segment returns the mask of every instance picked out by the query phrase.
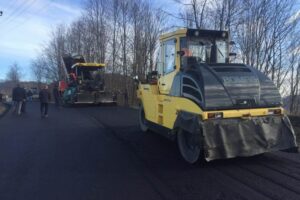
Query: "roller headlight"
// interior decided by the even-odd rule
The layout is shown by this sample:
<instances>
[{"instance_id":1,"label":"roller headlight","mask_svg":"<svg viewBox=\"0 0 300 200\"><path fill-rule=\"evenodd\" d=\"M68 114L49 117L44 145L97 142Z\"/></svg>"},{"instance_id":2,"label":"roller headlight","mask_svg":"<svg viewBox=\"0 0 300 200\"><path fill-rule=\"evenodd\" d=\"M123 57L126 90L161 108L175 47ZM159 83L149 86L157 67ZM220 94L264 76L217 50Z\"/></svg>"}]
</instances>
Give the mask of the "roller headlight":
<instances>
[{"instance_id":1,"label":"roller headlight","mask_svg":"<svg viewBox=\"0 0 300 200\"><path fill-rule=\"evenodd\" d=\"M223 118L223 113L221 112L216 112L214 113L208 113L207 115L209 120L210 119L219 119Z\"/></svg>"},{"instance_id":2,"label":"roller headlight","mask_svg":"<svg viewBox=\"0 0 300 200\"><path fill-rule=\"evenodd\" d=\"M282 110L280 109L269 109L268 111L268 115L281 115L282 114Z\"/></svg>"}]
</instances>

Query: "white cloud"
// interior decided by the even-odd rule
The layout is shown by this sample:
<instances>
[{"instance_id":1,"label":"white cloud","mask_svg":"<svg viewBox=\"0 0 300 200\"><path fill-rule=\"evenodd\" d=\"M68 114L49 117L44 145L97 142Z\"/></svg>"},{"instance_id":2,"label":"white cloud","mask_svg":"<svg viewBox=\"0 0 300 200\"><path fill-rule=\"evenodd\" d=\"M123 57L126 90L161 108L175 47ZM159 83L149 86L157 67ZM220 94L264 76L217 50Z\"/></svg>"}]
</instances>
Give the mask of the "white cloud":
<instances>
[{"instance_id":1,"label":"white cloud","mask_svg":"<svg viewBox=\"0 0 300 200\"><path fill-rule=\"evenodd\" d=\"M292 54L296 55L300 55L300 46L299 46L297 47L296 47L292 50Z\"/></svg>"},{"instance_id":2,"label":"white cloud","mask_svg":"<svg viewBox=\"0 0 300 200\"><path fill-rule=\"evenodd\" d=\"M297 12L288 19L287 23L292 23L299 19L300 19L300 10L297 11Z\"/></svg>"},{"instance_id":3,"label":"white cloud","mask_svg":"<svg viewBox=\"0 0 300 200\"><path fill-rule=\"evenodd\" d=\"M36 56L44 43L49 40L49 36L52 28L61 23L68 24L77 18L81 15L81 8L77 6L70 1L69 2L65 1L54 2L53 0L27 0L29 1L20 0L12 1L0 0L0 7L4 12L3 16L0 17L0 48L1 62L6 64L0 67L0 79L5 77L4 73L11 62L15 60L19 62L25 61L24 65L29 66L30 64L30 60ZM27 67L25 73L29 78L29 67ZM1 28L5 26L5 29Z\"/></svg>"},{"instance_id":4,"label":"white cloud","mask_svg":"<svg viewBox=\"0 0 300 200\"><path fill-rule=\"evenodd\" d=\"M66 13L67 14L73 14L74 16L78 16L80 15L82 10L76 7L64 4L56 3L52 3L52 6L56 8L57 9L58 9L62 12Z\"/></svg>"}]
</instances>

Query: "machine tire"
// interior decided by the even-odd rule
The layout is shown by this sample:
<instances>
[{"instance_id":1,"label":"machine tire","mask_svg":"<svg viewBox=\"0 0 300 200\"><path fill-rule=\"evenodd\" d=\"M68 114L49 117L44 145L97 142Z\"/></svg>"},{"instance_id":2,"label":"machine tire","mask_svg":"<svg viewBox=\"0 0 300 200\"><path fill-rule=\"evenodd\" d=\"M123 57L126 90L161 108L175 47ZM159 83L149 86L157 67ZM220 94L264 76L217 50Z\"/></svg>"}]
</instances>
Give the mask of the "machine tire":
<instances>
[{"instance_id":1,"label":"machine tire","mask_svg":"<svg viewBox=\"0 0 300 200\"><path fill-rule=\"evenodd\" d=\"M140 128L143 132L147 132L149 129L146 123L145 113L144 110L143 106L140 106L139 111L139 124Z\"/></svg>"},{"instance_id":2,"label":"machine tire","mask_svg":"<svg viewBox=\"0 0 300 200\"><path fill-rule=\"evenodd\" d=\"M286 150L281 150L281 151L289 153L299 153L299 148L297 147L291 147L293 148L284 149Z\"/></svg>"},{"instance_id":3,"label":"machine tire","mask_svg":"<svg viewBox=\"0 0 300 200\"><path fill-rule=\"evenodd\" d=\"M62 100L62 106L65 107L70 107L70 105L66 100Z\"/></svg>"},{"instance_id":4,"label":"machine tire","mask_svg":"<svg viewBox=\"0 0 300 200\"><path fill-rule=\"evenodd\" d=\"M191 164L192 164L196 163L199 159L202 152L201 144L200 143L200 138L199 140L199 144L195 144L197 145L191 143L192 137L197 137L197 135L193 135L193 134L183 129L179 128L177 132L177 142L179 150L184 160Z\"/></svg>"}]
</instances>

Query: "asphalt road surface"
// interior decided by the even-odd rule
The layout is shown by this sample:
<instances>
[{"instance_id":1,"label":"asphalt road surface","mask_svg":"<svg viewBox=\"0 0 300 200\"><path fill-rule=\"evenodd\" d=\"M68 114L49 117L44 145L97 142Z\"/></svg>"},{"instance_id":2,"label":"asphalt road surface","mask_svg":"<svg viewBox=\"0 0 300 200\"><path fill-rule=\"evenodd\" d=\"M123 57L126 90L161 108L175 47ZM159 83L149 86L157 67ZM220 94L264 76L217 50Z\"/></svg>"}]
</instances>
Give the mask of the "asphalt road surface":
<instances>
[{"instance_id":1,"label":"asphalt road surface","mask_svg":"<svg viewBox=\"0 0 300 200\"><path fill-rule=\"evenodd\" d=\"M151 200L169 199L176 200L214 200L237 199L262 200L267 199L300 200L300 155L280 152L266 154L258 157L223 160L191 165L185 163L179 154L176 144L154 133L143 133L139 130L137 122L137 111L129 108L115 107L87 107L65 108L58 110L51 106L48 119L40 119L38 104L32 103L28 105L26 115L18 117L8 113L4 118L0 119L0 200L70 200L87 200L91 199L104 200L132 200L136 199Z\"/></svg>"}]
</instances>

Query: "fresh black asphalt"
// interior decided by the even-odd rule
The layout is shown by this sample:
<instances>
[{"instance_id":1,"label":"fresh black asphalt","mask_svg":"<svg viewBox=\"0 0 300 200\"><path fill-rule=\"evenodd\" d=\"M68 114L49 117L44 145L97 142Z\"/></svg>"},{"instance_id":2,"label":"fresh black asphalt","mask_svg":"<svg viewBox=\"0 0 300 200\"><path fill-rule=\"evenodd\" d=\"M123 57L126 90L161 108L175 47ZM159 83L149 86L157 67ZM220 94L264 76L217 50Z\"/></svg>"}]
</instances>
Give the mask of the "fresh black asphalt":
<instances>
[{"instance_id":1,"label":"fresh black asphalt","mask_svg":"<svg viewBox=\"0 0 300 200\"><path fill-rule=\"evenodd\" d=\"M15 116L8 112L0 121L0 200L80 200L98 199L96 200L151 199L155 200L164 199L196 200L251 199L300 199L300 155L278 152L252 158L242 158L217 161L192 165L187 164L181 159L175 143L167 140L157 134L151 133L143 133L139 130L137 122L137 110L128 108L109 106L81 106L57 109L50 105L49 119L40 119L38 103L30 103L27 107L27 114L20 116Z\"/></svg>"}]
</instances>

